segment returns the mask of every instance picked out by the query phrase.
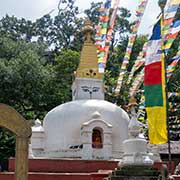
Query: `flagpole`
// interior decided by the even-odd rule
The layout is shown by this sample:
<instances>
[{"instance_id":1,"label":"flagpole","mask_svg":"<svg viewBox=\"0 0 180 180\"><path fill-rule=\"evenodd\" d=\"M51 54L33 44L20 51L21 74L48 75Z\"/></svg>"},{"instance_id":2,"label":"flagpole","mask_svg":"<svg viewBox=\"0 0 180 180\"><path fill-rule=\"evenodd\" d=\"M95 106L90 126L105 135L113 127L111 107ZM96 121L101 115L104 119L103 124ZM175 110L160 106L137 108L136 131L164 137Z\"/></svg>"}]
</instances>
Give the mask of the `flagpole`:
<instances>
[{"instance_id":1,"label":"flagpole","mask_svg":"<svg viewBox=\"0 0 180 180\"><path fill-rule=\"evenodd\" d=\"M172 162L171 151L170 134L169 122L168 107L169 107L168 100L167 83L167 75L166 66L167 68L166 62L167 58L164 47L164 36L163 29L162 29L164 26L164 9L167 2L167 0L159 0L158 3L158 4L161 9L162 16L161 23L162 21L161 26L162 24L161 29L161 35L163 39L162 40L162 50L164 58L164 62L165 76L165 86L166 102L166 116L167 128L168 148L168 161L169 167L168 165L169 175L171 175L172 171Z\"/></svg>"}]
</instances>

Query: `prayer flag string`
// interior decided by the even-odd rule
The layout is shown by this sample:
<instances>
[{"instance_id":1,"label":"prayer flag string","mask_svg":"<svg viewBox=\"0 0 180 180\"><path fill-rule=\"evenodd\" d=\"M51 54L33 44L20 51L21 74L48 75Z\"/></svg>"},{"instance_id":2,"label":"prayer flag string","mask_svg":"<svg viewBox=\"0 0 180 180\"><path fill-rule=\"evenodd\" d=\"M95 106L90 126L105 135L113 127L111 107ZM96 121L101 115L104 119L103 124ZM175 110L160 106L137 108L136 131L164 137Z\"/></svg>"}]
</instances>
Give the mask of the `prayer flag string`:
<instances>
[{"instance_id":1,"label":"prayer flag string","mask_svg":"<svg viewBox=\"0 0 180 180\"><path fill-rule=\"evenodd\" d=\"M129 77L127 83L128 85L130 83L132 79L134 74L139 68L143 66L145 61L146 51L147 44L146 42L143 46L142 51L141 50L135 62L134 66L133 66L129 75Z\"/></svg>"},{"instance_id":2,"label":"prayer flag string","mask_svg":"<svg viewBox=\"0 0 180 180\"><path fill-rule=\"evenodd\" d=\"M165 11L164 25L162 29L164 36L163 38L165 42L165 46L164 46L166 54L168 52L173 42L177 36L179 32L180 28L180 22L179 20L173 21L179 7L179 1L175 0L170 0ZM173 62L168 66L166 70L167 72L167 79L169 79L172 75L173 71L174 71L177 64L180 58L180 45L178 48L178 51L176 56L172 58ZM143 78L144 74L141 72L135 79L129 92L131 95L136 93L137 92L137 88L139 88L143 82ZM130 81L132 78L132 73L134 74L134 72L130 72ZM140 66L144 65L144 61L142 59L142 65ZM132 70L134 71L135 67ZM152 48L157 48L155 47L154 47ZM159 51L156 52L159 53Z\"/></svg>"},{"instance_id":3,"label":"prayer flag string","mask_svg":"<svg viewBox=\"0 0 180 180\"><path fill-rule=\"evenodd\" d=\"M179 44L177 55L172 58L173 61L172 62L169 66L168 64L167 71L167 79L170 79L174 71L175 70L178 63L180 59L180 46Z\"/></svg>"},{"instance_id":4,"label":"prayer flag string","mask_svg":"<svg viewBox=\"0 0 180 180\"><path fill-rule=\"evenodd\" d=\"M140 25L141 21L142 18L147 5L148 0L139 0L139 4L137 9L136 12L136 19L134 23L131 27L132 33L129 37L128 45L127 46L125 55L121 66L119 76L117 81L117 85L115 91L115 93L119 93L121 88L124 75L126 72L127 66L129 63L130 58L132 51L132 50L136 37L139 25Z\"/></svg>"},{"instance_id":5,"label":"prayer flag string","mask_svg":"<svg viewBox=\"0 0 180 180\"><path fill-rule=\"evenodd\" d=\"M105 51L104 62L104 66L103 64L104 68L105 68L108 56L110 45L110 43L112 39L113 30L114 26L117 13L117 11L120 0L116 0L114 3L113 10L110 20L109 24L109 28L107 32L107 34L105 46ZM103 67L102 66L99 62L99 67Z\"/></svg>"},{"instance_id":6,"label":"prayer flag string","mask_svg":"<svg viewBox=\"0 0 180 180\"><path fill-rule=\"evenodd\" d=\"M106 49L105 50L106 46L107 33L109 20L109 16L111 5L111 0L106 0L106 1L103 5L99 10L100 15L99 19L99 23L96 27L95 43L97 48L97 52L98 62L99 72L102 73L104 72L105 64L104 60Z\"/></svg>"}]
</instances>

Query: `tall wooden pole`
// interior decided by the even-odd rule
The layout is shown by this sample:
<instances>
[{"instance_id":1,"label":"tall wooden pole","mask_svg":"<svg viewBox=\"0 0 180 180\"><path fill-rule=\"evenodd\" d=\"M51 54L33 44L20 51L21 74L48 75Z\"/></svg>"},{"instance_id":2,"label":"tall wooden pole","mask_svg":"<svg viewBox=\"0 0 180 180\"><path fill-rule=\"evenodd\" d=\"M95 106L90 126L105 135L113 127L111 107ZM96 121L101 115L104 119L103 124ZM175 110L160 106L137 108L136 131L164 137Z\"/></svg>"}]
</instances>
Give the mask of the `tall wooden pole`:
<instances>
[{"instance_id":1,"label":"tall wooden pole","mask_svg":"<svg viewBox=\"0 0 180 180\"><path fill-rule=\"evenodd\" d=\"M167 57L165 51L164 45L164 41L165 35L163 31L164 23L164 10L167 0L159 0L158 2L159 6L161 9L162 16L161 19L161 31L162 45L162 49L164 61L165 77L165 86L166 102L166 115L167 129L168 149L168 158L169 164L168 162L169 166L168 167L169 173L171 176L172 170L172 165L171 148L170 135L169 120L168 109L169 107L168 96L167 79L167 70L166 72L167 66Z\"/></svg>"}]
</instances>

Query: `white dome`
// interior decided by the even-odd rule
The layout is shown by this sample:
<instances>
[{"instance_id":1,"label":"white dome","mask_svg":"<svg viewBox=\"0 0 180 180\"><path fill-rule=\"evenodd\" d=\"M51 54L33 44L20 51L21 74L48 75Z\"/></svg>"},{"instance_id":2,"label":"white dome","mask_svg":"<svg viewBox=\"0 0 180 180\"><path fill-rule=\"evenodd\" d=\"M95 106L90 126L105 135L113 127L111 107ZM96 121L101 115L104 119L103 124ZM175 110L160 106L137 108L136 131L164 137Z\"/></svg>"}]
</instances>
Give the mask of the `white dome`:
<instances>
[{"instance_id":1,"label":"white dome","mask_svg":"<svg viewBox=\"0 0 180 180\"><path fill-rule=\"evenodd\" d=\"M72 101L58 106L53 109L45 116L44 123L43 127L45 132L45 150L52 151L58 151L63 149L67 149L73 145L77 145L81 144L80 136L82 124L91 120L95 112L101 114L101 119L111 125L112 125L112 151L122 151L122 142L128 138L128 128L129 118L127 114L124 110L109 102L102 100L75 100L77 101Z\"/></svg>"}]
</instances>

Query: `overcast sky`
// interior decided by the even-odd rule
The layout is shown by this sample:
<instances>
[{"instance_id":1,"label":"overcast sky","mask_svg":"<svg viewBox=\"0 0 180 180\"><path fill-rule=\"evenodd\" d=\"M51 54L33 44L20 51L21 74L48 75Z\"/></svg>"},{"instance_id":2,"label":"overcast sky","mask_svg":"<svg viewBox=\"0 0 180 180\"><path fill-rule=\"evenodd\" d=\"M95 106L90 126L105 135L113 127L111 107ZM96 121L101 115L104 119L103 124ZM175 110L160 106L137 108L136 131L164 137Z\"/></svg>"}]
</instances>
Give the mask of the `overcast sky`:
<instances>
[{"instance_id":1,"label":"overcast sky","mask_svg":"<svg viewBox=\"0 0 180 180\"><path fill-rule=\"evenodd\" d=\"M49 13L51 10L55 9L54 13L52 14L56 15L57 11L57 7L59 0L1 0L0 11L0 18L1 18L7 14L12 15L14 15L19 18L23 17L34 21L35 19L39 18L45 14ZM151 29L151 26L154 22L160 11L159 6L158 8L157 1L159 0L149 0L147 9L146 10L145 15L141 24L141 26L139 30L139 33L150 33ZM138 0L120 0L120 7L125 7L131 10L131 11L133 15L136 8L137 8ZM85 9L90 7L90 4L92 1L97 2L106 1L104 0L76 0L76 4L79 8L81 10Z\"/></svg>"}]
</instances>

